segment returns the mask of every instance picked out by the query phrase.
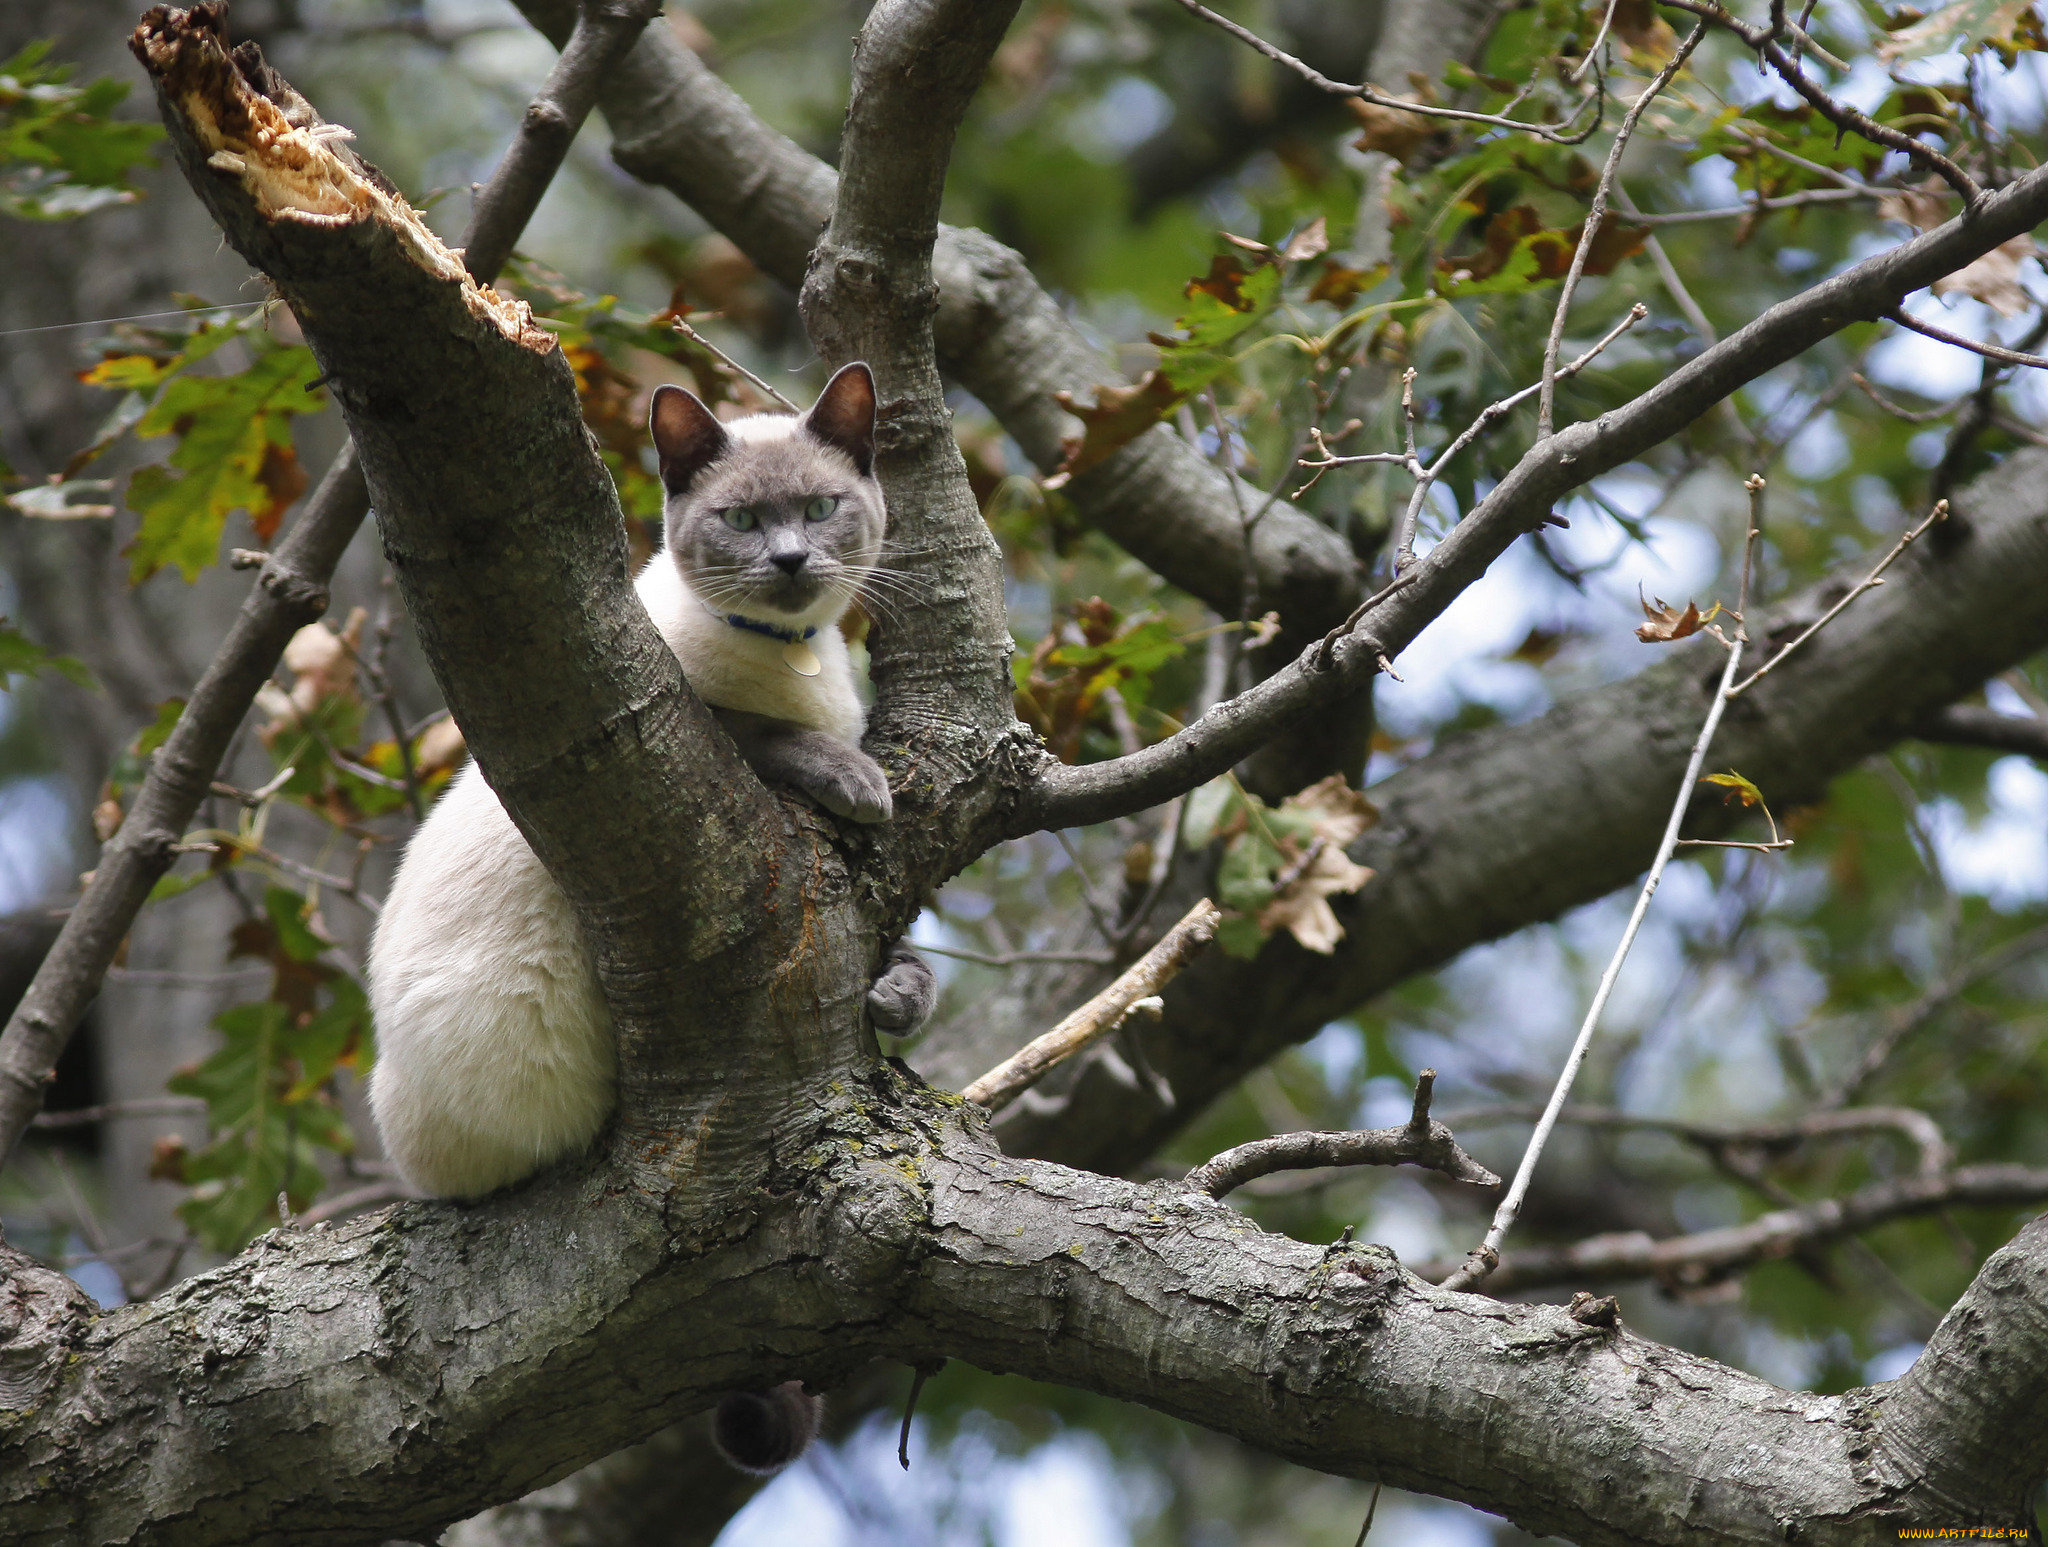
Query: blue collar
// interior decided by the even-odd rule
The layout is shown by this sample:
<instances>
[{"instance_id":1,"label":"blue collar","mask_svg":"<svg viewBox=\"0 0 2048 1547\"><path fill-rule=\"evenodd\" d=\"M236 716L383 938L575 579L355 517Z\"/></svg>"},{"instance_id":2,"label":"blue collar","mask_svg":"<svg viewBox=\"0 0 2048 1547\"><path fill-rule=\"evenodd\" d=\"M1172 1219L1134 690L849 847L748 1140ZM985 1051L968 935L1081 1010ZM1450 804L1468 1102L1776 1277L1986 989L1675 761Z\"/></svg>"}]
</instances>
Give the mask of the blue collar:
<instances>
[{"instance_id":1,"label":"blue collar","mask_svg":"<svg viewBox=\"0 0 2048 1547\"><path fill-rule=\"evenodd\" d=\"M786 644L809 640L819 632L816 626L806 628L800 632L757 620L735 613L720 615L729 626L761 634L778 640Z\"/></svg>"}]
</instances>

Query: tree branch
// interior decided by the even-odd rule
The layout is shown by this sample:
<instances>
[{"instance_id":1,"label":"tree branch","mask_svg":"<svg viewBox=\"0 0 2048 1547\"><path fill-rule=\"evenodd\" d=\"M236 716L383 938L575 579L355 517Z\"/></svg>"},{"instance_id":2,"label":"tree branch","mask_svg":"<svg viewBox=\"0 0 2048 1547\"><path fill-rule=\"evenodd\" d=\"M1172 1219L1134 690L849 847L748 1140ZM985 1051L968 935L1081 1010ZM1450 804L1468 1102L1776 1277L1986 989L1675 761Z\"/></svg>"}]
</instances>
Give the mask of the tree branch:
<instances>
[{"instance_id":1,"label":"tree branch","mask_svg":"<svg viewBox=\"0 0 2048 1547\"><path fill-rule=\"evenodd\" d=\"M1214 904L1204 897L1134 964L1057 1025L961 1091L964 1099L994 1112L1002 1109L1062 1062L1077 1055L1117 1029L1138 1002L1154 996L1212 941L1222 916Z\"/></svg>"},{"instance_id":2,"label":"tree branch","mask_svg":"<svg viewBox=\"0 0 2048 1547\"><path fill-rule=\"evenodd\" d=\"M158 752L119 833L103 848L95 872L34 982L0 1036L0 1162L4 1162L37 1109L56 1062L151 889L177 857L172 847L187 829L258 689L267 681L292 634L325 612L328 580L369 508L369 495L351 443L344 447L279 548L266 558L234 625L191 694L168 740ZM589 111L600 76L636 39L654 8L644 4L610 8L594 5L579 16L569 46L534 100L505 160L479 198L465 239L466 265L481 284L496 276ZM319 127L320 115L267 64L252 44L234 54L243 76L302 131ZM330 144L330 153L360 175L377 176L346 147Z\"/></svg>"},{"instance_id":3,"label":"tree branch","mask_svg":"<svg viewBox=\"0 0 2048 1547\"><path fill-rule=\"evenodd\" d=\"M1308 654L1176 735L1134 755L1080 767L1046 766L1019 814L1017 832L1098 822L1147 808L1221 773L1281 727L1340 693L1353 690L1398 653L1517 537L1541 524L1562 495L1669 438L1744 384L1852 323L1876 319L1925 286L2048 217L2048 167L1984 196L1968 215L1870 258L1772 308L1730 337L1710 347L1623 408L1563 430L1539 442L1411 572L1415 580L1383 601L1335 651L1328 670Z\"/></svg>"},{"instance_id":4,"label":"tree branch","mask_svg":"<svg viewBox=\"0 0 2048 1547\"><path fill-rule=\"evenodd\" d=\"M1467 1155L1444 1123L1431 1120L1429 1108L1436 1071L1424 1069L1419 1076L1411 1122L1399 1127L1351 1132L1295 1132L1252 1141L1220 1154L1189 1173L1181 1184L1184 1189L1219 1199L1248 1182L1275 1172L1334 1166L1411 1164L1442 1172L1455 1180L1482 1186L1500 1186L1501 1179Z\"/></svg>"},{"instance_id":5,"label":"tree branch","mask_svg":"<svg viewBox=\"0 0 2048 1547\"><path fill-rule=\"evenodd\" d=\"M1979 705L1950 705L1914 724L1911 734L1914 738L1932 742L1985 748L2048 760L2048 725L2032 717L2008 715Z\"/></svg>"},{"instance_id":6,"label":"tree branch","mask_svg":"<svg viewBox=\"0 0 2048 1547\"><path fill-rule=\"evenodd\" d=\"M1719 647L1687 642L1636 677L1568 699L1532 722L1460 736L1372 789L1383 820L1354 847L1353 858L1378 872L1358 895L1334 902L1347 935L1330 957L1275 939L1255 962L1211 955L1167 991L1164 1022L1138 1031L1147 1057L1178 1098L1169 1110L1090 1064L1056 1105L1013 1107L1000 1126L1007 1147L1113 1172L1133 1166L1252 1069L1412 974L1439 966L1472 945L1557 916L1637 878L1668 812L1662 793L1674 787L1712 688ZM1719 734L1720 753L1760 785L1776 808L1820 798L1832 778L1903 736L1925 716L2048 645L2048 455L2022 450L1956 496L1945 548L1913 551L1887 586L1870 593L1730 711ZM1790 638L1870 568L1861 557L1810 592L1751 618L1756 638ZM1714 833L1729 819L1718 805L1693 811L1694 831Z\"/></svg>"},{"instance_id":7,"label":"tree branch","mask_svg":"<svg viewBox=\"0 0 2048 1547\"><path fill-rule=\"evenodd\" d=\"M1648 1278L1681 1287L1712 1283L1763 1262L1781 1259L1800 1249L1842 1239L1896 1219L1918 1216L1953 1206L2015 1208L2037 1205L2048 1199L2048 1168L1988 1163L1872 1184L1847 1195L1768 1213L1744 1224L1659 1240L1639 1232L1598 1236L1559 1248L1531 1247L1505 1253L1486 1282L1487 1293L1500 1294L1537 1288ZM1452 1272L1460 1261L1448 1259L1416 1265L1417 1273Z\"/></svg>"},{"instance_id":8,"label":"tree branch","mask_svg":"<svg viewBox=\"0 0 2048 1547\"><path fill-rule=\"evenodd\" d=\"M931 260L945 173L957 127L1016 8L1015 0L885 0L871 11L856 41L852 89L841 146L841 169L831 221L811 258L799 298L806 326L819 355L834 365L863 358L875 373L879 394L876 469L891 507L886 562L919 582L921 603L897 617L876 616L868 644L877 691L873 739L907 749L921 773L891 837L944 843L975 804L954 794L986 766L991 742L1007 734L1015 719L1000 554L975 502L952 428L930 329L936 303Z\"/></svg>"}]
</instances>

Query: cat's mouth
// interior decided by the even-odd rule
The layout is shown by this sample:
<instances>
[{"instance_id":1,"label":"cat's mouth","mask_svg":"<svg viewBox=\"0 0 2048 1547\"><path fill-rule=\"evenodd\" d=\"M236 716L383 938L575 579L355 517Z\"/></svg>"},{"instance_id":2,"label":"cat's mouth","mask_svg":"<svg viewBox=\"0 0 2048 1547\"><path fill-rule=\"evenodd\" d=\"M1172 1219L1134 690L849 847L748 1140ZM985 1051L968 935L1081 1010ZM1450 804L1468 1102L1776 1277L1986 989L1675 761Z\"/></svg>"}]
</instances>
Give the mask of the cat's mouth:
<instances>
[{"instance_id":1,"label":"cat's mouth","mask_svg":"<svg viewBox=\"0 0 2048 1547\"><path fill-rule=\"evenodd\" d=\"M778 573L760 578L753 587L751 601L793 616L808 612L816 606L827 590L825 582L807 569L793 575Z\"/></svg>"}]
</instances>

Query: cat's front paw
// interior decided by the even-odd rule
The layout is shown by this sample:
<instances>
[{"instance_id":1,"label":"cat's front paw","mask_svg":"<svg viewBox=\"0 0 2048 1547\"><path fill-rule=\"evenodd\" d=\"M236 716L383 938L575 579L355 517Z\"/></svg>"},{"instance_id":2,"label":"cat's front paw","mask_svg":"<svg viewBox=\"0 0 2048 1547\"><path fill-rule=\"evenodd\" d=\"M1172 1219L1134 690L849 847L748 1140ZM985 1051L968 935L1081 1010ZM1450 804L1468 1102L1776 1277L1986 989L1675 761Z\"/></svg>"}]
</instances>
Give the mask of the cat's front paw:
<instances>
[{"instance_id":1,"label":"cat's front paw","mask_svg":"<svg viewBox=\"0 0 2048 1547\"><path fill-rule=\"evenodd\" d=\"M835 758L830 764L813 769L806 783L807 792L834 815L867 824L886 823L892 816L892 802L886 776L880 766L862 753L845 748L844 755Z\"/></svg>"},{"instance_id":2,"label":"cat's front paw","mask_svg":"<svg viewBox=\"0 0 2048 1547\"><path fill-rule=\"evenodd\" d=\"M866 997L866 1005L871 1020L877 1029L894 1033L907 1032L929 1016L936 1000L938 984L931 967L906 943L899 941L890 951L884 970L871 986Z\"/></svg>"}]
</instances>

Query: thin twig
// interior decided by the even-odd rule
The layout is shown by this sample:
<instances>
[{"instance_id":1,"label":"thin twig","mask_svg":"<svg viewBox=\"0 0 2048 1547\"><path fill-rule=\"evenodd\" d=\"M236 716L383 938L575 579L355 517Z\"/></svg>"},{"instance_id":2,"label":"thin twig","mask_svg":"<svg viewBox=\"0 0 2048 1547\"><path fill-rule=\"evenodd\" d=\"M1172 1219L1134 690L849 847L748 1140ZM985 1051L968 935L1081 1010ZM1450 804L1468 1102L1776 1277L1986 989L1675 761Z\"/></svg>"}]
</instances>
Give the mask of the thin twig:
<instances>
[{"instance_id":1,"label":"thin twig","mask_svg":"<svg viewBox=\"0 0 2048 1547\"><path fill-rule=\"evenodd\" d=\"M1900 308L1893 308L1884 314L1886 319L1929 338L1964 349L1990 360L2009 365L2048 369L2048 357L2011 350L1998 345L1976 341L1923 321Z\"/></svg>"},{"instance_id":2,"label":"thin twig","mask_svg":"<svg viewBox=\"0 0 2048 1547\"><path fill-rule=\"evenodd\" d=\"M993 968L1006 968L1020 965L1054 963L1079 963L1106 966L1114 960L1113 953L1106 951L1021 950L994 954L977 952L919 942L917 948L920 952L964 961Z\"/></svg>"},{"instance_id":3,"label":"thin twig","mask_svg":"<svg viewBox=\"0 0 2048 1547\"><path fill-rule=\"evenodd\" d=\"M1824 627L1864 593L1883 583L1882 574L1913 542L1948 514L1948 501L1938 500L1927 517L1903 535L1867 576L1774 656L1728 693L1731 699L1742 695Z\"/></svg>"},{"instance_id":4,"label":"thin twig","mask_svg":"<svg viewBox=\"0 0 2048 1547\"><path fill-rule=\"evenodd\" d=\"M1429 105L1387 95L1369 84L1349 84L1333 80L1244 27L1193 0L1177 0L1182 7L1197 18L1219 28L1271 60L1296 73L1315 88L1333 96L1358 98L1375 105L1430 117L1495 126L1529 134L1555 144L1578 144L1596 127L1598 119L1583 132L1568 132L1560 126L1536 124L1497 115ZM1584 107L1573 112L1574 120Z\"/></svg>"},{"instance_id":5,"label":"thin twig","mask_svg":"<svg viewBox=\"0 0 2048 1547\"><path fill-rule=\"evenodd\" d=\"M1443 1282L1445 1288L1467 1290L1488 1278L1500 1261L1500 1244L1520 1214L1535 1169L1586 1056L1601 1015L1673 853L1707 753L1727 705L1747 639L1740 621L1731 638L1726 639L1727 657L1714 697L1694 746L1657 851L1623 933L1605 970L1551 1095L1535 1127L1507 1195L1500 1204L1482 1242ZM1765 480L1754 474L1748 482L1753 517L1746 541L1742 591L1735 614L1739 621L1747 604L1747 590Z\"/></svg>"},{"instance_id":6,"label":"thin twig","mask_svg":"<svg viewBox=\"0 0 2048 1547\"><path fill-rule=\"evenodd\" d=\"M1824 1108L1782 1123L1729 1126L1631 1113L1609 1107L1568 1105L1560 1110L1559 1122L1575 1126L1664 1133L1704 1150L1788 1151L1801 1145L1872 1132L1895 1132L1914 1148L1918 1173L1934 1176L1952 1165L1953 1152L1938 1124L1927 1114L1911 1107L1864 1107ZM1534 1103L1508 1103L1449 1113L1444 1121L1457 1128L1483 1127L1494 1123L1529 1121L1539 1118L1544 1108Z\"/></svg>"},{"instance_id":7,"label":"thin twig","mask_svg":"<svg viewBox=\"0 0 2048 1547\"><path fill-rule=\"evenodd\" d=\"M1213 902L1204 897L1149 951L1118 978L1051 1029L961 1091L964 1099L997 1112L1059 1065L1114 1031L1140 1001L1154 996L1211 942L1222 915Z\"/></svg>"},{"instance_id":8,"label":"thin twig","mask_svg":"<svg viewBox=\"0 0 2048 1547\"><path fill-rule=\"evenodd\" d=\"M1630 106L1618 128L1592 198L1557 305L1546 344L1538 411L1537 440L1548 438L1553 427L1558 358L1574 294L1607 216L1609 199L1621 159L1643 113L1682 68L1707 31L1707 23L1701 22L1692 29L1670 60Z\"/></svg>"},{"instance_id":9,"label":"thin twig","mask_svg":"<svg viewBox=\"0 0 2048 1547\"><path fill-rule=\"evenodd\" d=\"M1350 1132L1291 1132L1253 1141L1219 1154L1186 1175L1182 1189L1220 1199L1249 1181L1276 1172L1335 1166L1414 1165L1441 1172L1458 1181L1481 1186L1500 1186L1500 1178L1470 1157L1457 1143L1450 1129L1429 1115L1436 1071L1425 1069L1418 1076L1411 1121L1398 1127Z\"/></svg>"},{"instance_id":10,"label":"thin twig","mask_svg":"<svg viewBox=\"0 0 2048 1547\"><path fill-rule=\"evenodd\" d=\"M677 317L672 324L675 331L711 354L789 412L798 413L803 412L792 400L681 319Z\"/></svg>"},{"instance_id":11,"label":"thin twig","mask_svg":"<svg viewBox=\"0 0 2048 1547\"><path fill-rule=\"evenodd\" d=\"M1567 1246L1528 1248L1502 1258L1493 1272L1491 1287L1497 1293L1564 1284L1651 1277L1678 1287L1708 1285L1758 1263L1782 1259L1805 1247L1821 1245L1897 1219L1935 1212L1953 1205L2001 1208L2035 1206L2048 1197L2048 1168L2001 1164L1964 1166L1933 1176L1917 1175L1875 1183L1847 1195L1779 1210L1742 1224L1659 1240L1639 1231L1598 1235ZM1424 1275L1442 1270L1441 1262L1414 1265Z\"/></svg>"},{"instance_id":12,"label":"thin twig","mask_svg":"<svg viewBox=\"0 0 2048 1547\"><path fill-rule=\"evenodd\" d=\"M38 1112L31 1125L40 1130L76 1128L115 1119L195 1115L205 1110L205 1101L196 1098L163 1097L114 1102L57 1112Z\"/></svg>"}]
</instances>

